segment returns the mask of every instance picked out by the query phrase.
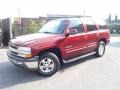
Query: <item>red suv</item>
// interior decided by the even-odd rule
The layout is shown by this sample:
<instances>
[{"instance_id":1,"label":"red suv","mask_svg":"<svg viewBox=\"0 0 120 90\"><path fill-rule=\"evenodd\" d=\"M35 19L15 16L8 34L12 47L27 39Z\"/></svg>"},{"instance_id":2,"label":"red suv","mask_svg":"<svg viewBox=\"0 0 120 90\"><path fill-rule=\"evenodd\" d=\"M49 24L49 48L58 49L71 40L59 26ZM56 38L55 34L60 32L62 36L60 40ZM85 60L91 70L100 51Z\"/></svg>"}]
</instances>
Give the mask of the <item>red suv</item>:
<instances>
[{"instance_id":1,"label":"red suv","mask_svg":"<svg viewBox=\"0 0 120 90\"><path fill-rule=\"evenodd\" d=\"M54 74L54 73L58 71L59 68L61 63L67 63L73 61L78 60L81 58L94 54L99 57L103 56L105 49L106 44L108 43L110 39L110 35L109 30L107 26L104 21L100 20L93 20L92 18L88 17L83 17L79 18L75 18L59 19L50 21L41 29L40 29L39 33L37 33L21 36L17 37L14 39L10 40L9 47L9 49L7 53L9 60L14 64L18 66L21 66L30 69L37 69L40 75L49 76Z\"/></svg>"}]
</instances>

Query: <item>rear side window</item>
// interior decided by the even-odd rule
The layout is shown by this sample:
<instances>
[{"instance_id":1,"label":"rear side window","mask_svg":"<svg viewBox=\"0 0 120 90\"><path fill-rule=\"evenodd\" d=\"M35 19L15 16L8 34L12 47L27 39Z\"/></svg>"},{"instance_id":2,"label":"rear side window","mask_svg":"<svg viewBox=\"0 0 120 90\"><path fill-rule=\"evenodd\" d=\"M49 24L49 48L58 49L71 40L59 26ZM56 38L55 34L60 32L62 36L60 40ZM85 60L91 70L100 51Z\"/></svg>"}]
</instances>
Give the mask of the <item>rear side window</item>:
<instances>
[{"instance_id":1,"label":"rear side window","mask_svg":"<svg viewBox=\"0 0 120 90\"><path fill-rule=\"evenodd\" d=\"M97 28L92 19L90 18L83 18L82 20L84 24L86 24L88 32L89 31L93 31L97 30Z\"/></svg>"},{"instance_id":2,"label":"rear side window","mask_svg":"<svg viewBox=\"0 0 120 90\"><path fill-rule=\"evenodd\" d=\"M99 25L99 28L103 30L106 29L108 29L107 25Z\"/></svg>"},{"instance_id":3,"label":"rear side window","mask_svg":"<svg viewBox=\"0 0 120 90\"><path fill-rule=\"evenodd\" d=\"M92 24L85 24L87 25L87 29L88 31L92 31L97 30L96 25Z\"/></svg>"},{"instance_id":4,"label":"rear side window","mask_svg":"<svg viewBox=\"0 0 120 90\"><path fill-rule=\"evenodd\" d=\"M83 28L83 24L78 20L72 20L71 23L70 29L76 29L78 33L84 32Z\"/></svg>"},{"instance_id":5,"label":"rear side window","mask_svg":"<svg viewBox=\"0 0 120 90\"><path fill-rule=\"evenodd\" d=\"M99 23L99 27L101 30L108 29L108 28L105 22L104 21L101 21L100 25Z\"/></svg>"},{"instance_id":6,"label":"rear side window","mask_svg":"<svg viewBox=\"0 0 120 90\"><path fill-rule=\"evenodd\" d=\"M96 22L99 26L99 29L102 30L108 29L108 28L104 20L96 20Z\"/></svg>"}]
</instances>

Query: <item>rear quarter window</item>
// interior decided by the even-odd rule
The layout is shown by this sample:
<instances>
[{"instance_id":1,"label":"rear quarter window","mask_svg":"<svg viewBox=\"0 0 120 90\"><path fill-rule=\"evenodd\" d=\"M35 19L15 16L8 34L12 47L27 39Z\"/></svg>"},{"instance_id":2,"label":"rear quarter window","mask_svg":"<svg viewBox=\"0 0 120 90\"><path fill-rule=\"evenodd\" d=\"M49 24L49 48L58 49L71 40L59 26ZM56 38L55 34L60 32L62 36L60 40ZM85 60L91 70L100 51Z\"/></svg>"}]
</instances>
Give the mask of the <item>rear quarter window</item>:
<instances>
[{"instance_id":1,"label":"rear quarter window","mask_svg":"<svg viewBox=\"0 0 120 90\"><path fill-rule=\"evenodd\" d=\"M96 20L96 22L99 26L100 31L101 30L105 30L109 28L108 27L105 21L103 20Z\"/></svg>"},{"instance_id":2,"label":"rear quarter window","mask_svg":"<svg viewBox=\"0 0 120 90\"><path fill-rule=\"evenodd\" d=\"M106 25L99 25L99 27L101 30L108 29L108 26Z\"/></svg>"}]
</instances>

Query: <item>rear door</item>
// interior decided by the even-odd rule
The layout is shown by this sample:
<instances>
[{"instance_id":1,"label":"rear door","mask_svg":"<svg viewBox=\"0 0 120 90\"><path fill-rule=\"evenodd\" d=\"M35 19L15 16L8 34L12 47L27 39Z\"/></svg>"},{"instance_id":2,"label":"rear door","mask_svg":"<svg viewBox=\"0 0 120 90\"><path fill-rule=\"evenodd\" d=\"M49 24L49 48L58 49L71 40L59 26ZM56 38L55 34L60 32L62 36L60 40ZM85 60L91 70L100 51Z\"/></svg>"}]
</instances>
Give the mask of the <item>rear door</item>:
<instances>
[{"instance_id":1,"label":"rear door","mask_svg":"<svg viewBox=\"0 0 120 90\"><path fill-rule=\"evenodd\" d=\"M97 46L99 36L98 29L94 22L93 22L92 18L85 18L84 17L83 22L86 26L86 33L87 37L86 40L87 44L87 48L86 53L90 52L95 50Z\"/></svg>"},{"instance_id":2,"label":"rear door","mask_svg":"<svg viewBox=\"0 0 120 90\"><path fill-rule=\"evenodd\" d=\"M68 29L72 28L70 29L76 29L77 30L77 34L71 35L69 35L69 36L65 38L64 43L65 56L67 57L65 57L66 59L67 60L73 58L80 55L86 51L85 48L86 50L86 45L85 36L84 29L83 25L80 20L72 20L70 23L70 25Z\"/></svg>"}]
</instances>

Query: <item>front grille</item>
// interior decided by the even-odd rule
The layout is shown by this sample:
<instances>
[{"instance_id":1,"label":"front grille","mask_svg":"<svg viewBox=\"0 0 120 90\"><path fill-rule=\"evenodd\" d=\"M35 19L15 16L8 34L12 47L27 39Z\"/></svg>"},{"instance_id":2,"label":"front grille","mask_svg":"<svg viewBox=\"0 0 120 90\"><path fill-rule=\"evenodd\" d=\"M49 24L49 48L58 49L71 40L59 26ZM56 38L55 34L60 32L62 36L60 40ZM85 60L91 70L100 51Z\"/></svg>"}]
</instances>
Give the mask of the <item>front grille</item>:
<instances>
[{"instance_id":1,"label":"front grille","mask_svg":"<svg viewBox=\"0 0 120 90\"><path fill-rule=\"evenodd\" d=\"M17 49L17 46L16 46L10 42L9 45L11 48Z\"/></svg>"},{"instance_id":2,"label":"front grille","mask_svg":"<svg viewBox=\"0 0 120 90\"><path fill-rule=\"evenodd\" d=\"M12 45L9 46L12 48L17 49L17 47Z\"/></svg>"},{"instance_id":3,"label":"front grille","mask_svg":"<svg viewBox=\"0 0 120 90\"><path fill-rule=\"evenodd\" d=\"M13 54L17 56L17 46L16 46L10 42L9 45L9 49L12 53Z\"/></svg>"},{"instance_id":4,"label":"front grille","mask_svg":"<svg viewBox=\"0 0 120 90\"><path fill-rule=\"evenodd\" d=\"M17 53L12 51L11 50L11 54L15 56L17 56Z\"/></svg>"}]
</instances>

